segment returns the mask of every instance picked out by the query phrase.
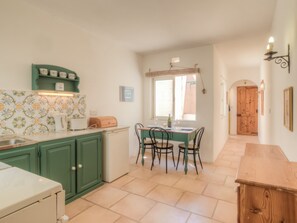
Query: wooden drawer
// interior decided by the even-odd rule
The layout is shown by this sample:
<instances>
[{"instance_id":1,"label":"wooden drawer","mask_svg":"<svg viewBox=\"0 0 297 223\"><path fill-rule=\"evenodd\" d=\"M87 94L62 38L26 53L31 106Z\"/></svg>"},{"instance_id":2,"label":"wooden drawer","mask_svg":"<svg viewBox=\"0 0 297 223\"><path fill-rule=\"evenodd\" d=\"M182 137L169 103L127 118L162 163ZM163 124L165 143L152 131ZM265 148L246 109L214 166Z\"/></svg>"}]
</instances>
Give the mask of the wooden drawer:
<instances>
[{"instance_id":1,"label":"wooden drawer","mask_svg":"<svg viewBox=\"0 0 297 223\"><path fill-rule=\"evenodd\" d=\"M297 215L296 202L296 194L285 191L281 191L271 188L267 188L255 186L245 185L240 185L239 192L238 201L239 209L239 222L244 223L290 223L297 222L296 213Z\"/></svg>"}]
</instances>

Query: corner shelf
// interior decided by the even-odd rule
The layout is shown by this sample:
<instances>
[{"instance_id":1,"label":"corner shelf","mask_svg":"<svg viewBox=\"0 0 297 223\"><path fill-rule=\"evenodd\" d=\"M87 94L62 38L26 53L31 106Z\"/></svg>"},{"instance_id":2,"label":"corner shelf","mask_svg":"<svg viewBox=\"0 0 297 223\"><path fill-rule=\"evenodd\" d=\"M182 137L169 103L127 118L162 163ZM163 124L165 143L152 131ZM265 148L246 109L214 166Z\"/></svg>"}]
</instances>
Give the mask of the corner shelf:
<instances>
[{"instance_id":1,"label":"corner shelf","mask_svg":"<svg viewBox=\"0 0 297 223\"><path fill-rule=\"evenodd\" d=\"M79 93L78 84L79 86L80 79L77 75L76 72L70 70L62 67L52 65L38 64L32 64L32 90L46 90L55 91L55 86L57 82L63 83L64 85L64 91L73 92ZM77 76L76 77L75 79L64 78L60 77L56 77L48 75L44 75L40 74L39 69L39 68L43 68L48 69L48 73L51 70L55 70L59 72L73 73Z\"/></svg>"}]
</instances>

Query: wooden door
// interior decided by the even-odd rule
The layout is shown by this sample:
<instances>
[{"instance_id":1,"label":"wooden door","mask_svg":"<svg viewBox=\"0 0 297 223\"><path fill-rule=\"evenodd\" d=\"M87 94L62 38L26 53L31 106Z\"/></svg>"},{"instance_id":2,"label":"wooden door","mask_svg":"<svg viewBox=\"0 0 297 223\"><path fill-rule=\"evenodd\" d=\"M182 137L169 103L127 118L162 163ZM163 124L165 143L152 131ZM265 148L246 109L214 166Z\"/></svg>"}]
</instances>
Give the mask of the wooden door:
<instances>
[{"instance_id":1,"label":"wooden door","mask_svg":"<svg viewBox=\"0 0 297 223\"><path fill-rule=\"evenodd\" d=\"M237 134L242 135L257 135L258 133L258 88L255 86L245 86L243 87L238 87L237 90Z\"/></svg>"}]
</instances>

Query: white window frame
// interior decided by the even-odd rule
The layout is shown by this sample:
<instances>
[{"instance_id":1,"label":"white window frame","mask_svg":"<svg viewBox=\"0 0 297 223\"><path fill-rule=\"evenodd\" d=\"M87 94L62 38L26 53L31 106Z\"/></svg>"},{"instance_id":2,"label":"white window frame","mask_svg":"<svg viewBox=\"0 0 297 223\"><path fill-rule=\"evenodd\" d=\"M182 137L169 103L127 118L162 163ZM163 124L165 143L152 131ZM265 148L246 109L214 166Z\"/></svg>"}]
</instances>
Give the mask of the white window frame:
<instances>
[{"instance_id":1,"label":"white window frame","mask_svg":"<svg viewBox=\"0 0 297 223\"><path fill-rule=\"evenodd\" d=\"M168 116L156 116L156 110L155 112L156 107L155 102L156 104L155 86L156 81L161 80L172 80L173 82L173 93L172 91L173 97L173 101L172 106L173 106L172 110L173 114L170 114L172 118L172 120L176 120L175 117L175 77L178 76L186 76L191 74L187 74L185 75L168 75L153 77L152 80L152 97L153 101L152 102L152 119L167 120ZM198 109L196 109L195 120L181 120L179 121L192 122L197 121L197 110ZM195 74L196 76L196 93L197 91L197 74ZM197 93L196 94L196 108L197 108Z\"/></svg>"}]
</instances>

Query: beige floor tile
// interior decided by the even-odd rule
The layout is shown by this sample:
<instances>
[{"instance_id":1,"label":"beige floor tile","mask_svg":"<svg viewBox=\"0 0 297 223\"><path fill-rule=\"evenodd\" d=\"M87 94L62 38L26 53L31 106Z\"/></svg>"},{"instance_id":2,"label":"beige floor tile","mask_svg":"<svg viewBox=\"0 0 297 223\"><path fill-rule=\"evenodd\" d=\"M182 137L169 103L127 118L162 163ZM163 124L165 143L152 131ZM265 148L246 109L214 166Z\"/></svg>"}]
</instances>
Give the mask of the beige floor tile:
<instances>
[{"instance_id":1,"label":"beige floor tile","mask_svg":"<svg viewBox=\"0 0 297 223\"><path fill-rule=\"evenodd\" d=\"M110 209L118 213L127 217L135 220L138 221L155 205L155 201L136 195L130 194L111 207Z\"/></svg>"},{"instance_id":2,"label":"beige floor tile","mask_svg":"<svg viewBox=\"0 0 297 223\"><path fill-rule=\"evenodd\" d=\"M133 220L122 216L123 217L121 217L114 223L137 223L137 222Z\"/></svg>"},{"instance_id":3,"label":"beige floor tile","mask_svg":"<svg viewBox=\"0 0 297 223\"><path fill-rule=\"evenodd\" d=\"M69 223L98 223L99 218L100 220L100 222L108 223L112 223L116 221L119 217L120 219L120 215L117 214L112 212L107 209L95 205L73 218Z\"/></svg>"},{"instance_id":4,"label":"beige floor tile","mask_svg":"<svg viewBox=\"0 0 297 223\"><path fill-rule=\"evenodd\" d=\"M108 208L123 198L128 195L128 193L119 189L111 187L106 187L96 192L85 198L86 199L103 207Z\"/></svg>"},{"instance_id":5,"label":"beige floor tile","mask_svg":"<svg viewBox=\"0 0 297 223\"><path fill-rule=\"evenodd\" d=\"M238 205L223 201L218 201L218 204L215 211L213 218L216 220L218 220L225 223L236 223L237 221L237 206Z\"/></svg>"},{"instance_id":6,"label":"beige floor tile","mask_svg":"<svg viewBox=\"0 0 297 223\"><path fill-rule=\"evenodd\" d=\"M157 184L151 181L149 181L141 179L136 179L123 186L121 189L127 191L131 193L136 194L143 196L144 196L150 192L153 189L157 186Z\"/></svg>"},{"instance_id":7,"label":"beige floor tile","mask_svg":"<svg viewBox=\"0 0 297 223\"><path fill-rule=\"evenodd\" d=\"M191 214L190 218L188 219L187 223L221 223L210 218L203 217L195 214Z\"/></svg>"},{"instance_id":8,"label":"beige floor tile","mask_svg":"<svg viewBox=\"0 0 297 223\"><path fill-rule=\"evenodd\" d=\"M228 167L230 167L231 163L231 161L219 159L217 159L214 164L217 166Z\"/></svg>"},{"instance_id":9,"label":"beige floor tile","mask_svg":"<svg viewBox=\"0 0 297 223\"><path fill-rule=\"evenodd\" d=\"M237 194L235 190L235 188L225 186L216 184L209 183L203 193L203 195L209 196L217 199L224 200L229 202L236 203L237 201Z\"/></svg>"},{"instance_id":10,"label":"beige floor tile","mask_svg":"<svg viewBox=\"0 0 297 223\"><path fill-rule=\"evenodd\" d=\"M156 174L158 173L153 171L152 171L149 169L147 169L143 167L140 167L135 170L128 173L130 174L127 175L134 177L144 179L148 179L155 175Z\"/></svg>"},{"instance_id":11,"label":"beige floor tile","mask_svg":"<svg viewBox=\"0 0 297 223\"><path fill-rule=\"evenodd\" d=\"M227 176L225 183L225 186L227 186L235 188L238 186L240 185L237 183L235 183L235 181L236 177Z\"/></svg>"},{"instance_id":12,"label":"beige floor tile","mask_svg":"<svg viewBox=\"0 0 297 223\"><path fill-rule=\"evenodd\" d=\"M170 173L166 174L164 173L162 174L157 174L153 176L150 180L151 181L156 183L165 185L170 186L174 185L181 177L174 173Z\"/></svg>"},{"instance_id":13,"label":"beige floor tile","mask_svg":"<svg viewBox=\"0 0 297 223\"><path fill-rule=\"evenodd\" d=\"M85 210L92 206L93 206L93 204L83 199L78 199L66 205L65 209L66 215L70 218L72 218L80 213Z\"/></svg>"},{"instance_id":14,"label":"beige floor tile","mask_svg":"<svg viewBox=\"0 0 297 223\"><path fill-rule=\"evenodd\" d=\"M186 191L178 202L176 206L177 207L178 207L185 210L190 211L203 216L210 217L213 215L215 208L217 204L217 199L212 198L205 196L187 192Z\"/></svg>"},{"instance_id":15,"label":"beige floor tile","mask_svg":"<svg viewBox=\"0 0 297 223\"><path fill-rule=\"evenodd\" d=\"M231 176L235 177L237 173L237 169L229 167L226 167L218 166L215 171L215 173L220 174Z\"/></svg>"},{"instance_id":16,"label":"beige floor tile","mask_svg":"<svg viewBox=\"0 0 297 223\"><path fill-rule=\"evenodd\" d=\"M121 187L135 179L134 177L127 175L125 175L116 180L111 183L110 182L110 186L117 187L117 188L121 188Z\"/></svg>"},{"instance_id":17,"label":"beige floor tile","mask_svg":"<svg viewBox=\"0 0 297 223\"><path fill-rule=\"evenodd\" d=\"M175 188L178 188L182 190L191 192L201 194L207 185L207 183L203 181L191 179L189 178L183 177L175 184L174 185Z\"/></svg>"},{"instance_id":18,"label":"beige floor tile","mask_svg":"<svg viewBox=\"0 0 297 223\"><path fill-rule=\"evenodd\" d=\"M204 172L202 173L200 173L197 179L200 180L210 183L223 184L225 183L226 177L225 175L213 173L209 173L205 174Z\"/></svg>"},{"instance_id":19,"label":"beige floor tile","mask_svg":"<svg viewBox=\"0 0 297 223\"><path fill-rule=\"evenodd\" d=\"M159 185L150 192L146 197L166 204L174 206L181 196L182 196L183 192L184 191L167 186L163 185Z\"/></svg>"},{"instance_id":20,"label":"beige floor tile","mask_svg":"<svg viewBox=\"0 0 297 223\"><path fill-rule=\"evenodd\" d=\"M164 204L158 203L142 218L140 222L145 223L163 223L167 222L174 223L184 223L188 220L187 219L190 214L189 212L178 209Z\"/></svg>"}]
</instances>

